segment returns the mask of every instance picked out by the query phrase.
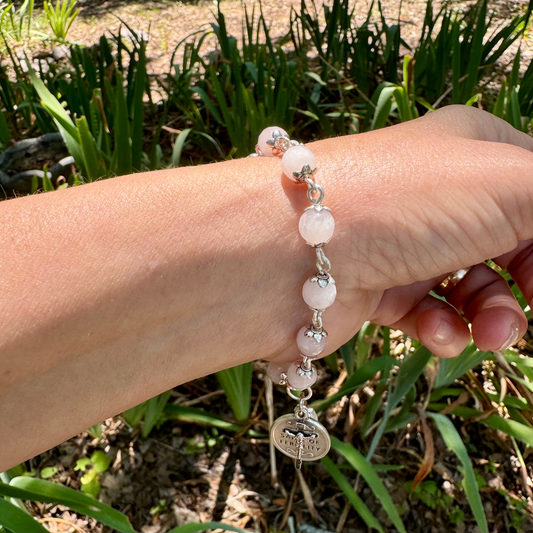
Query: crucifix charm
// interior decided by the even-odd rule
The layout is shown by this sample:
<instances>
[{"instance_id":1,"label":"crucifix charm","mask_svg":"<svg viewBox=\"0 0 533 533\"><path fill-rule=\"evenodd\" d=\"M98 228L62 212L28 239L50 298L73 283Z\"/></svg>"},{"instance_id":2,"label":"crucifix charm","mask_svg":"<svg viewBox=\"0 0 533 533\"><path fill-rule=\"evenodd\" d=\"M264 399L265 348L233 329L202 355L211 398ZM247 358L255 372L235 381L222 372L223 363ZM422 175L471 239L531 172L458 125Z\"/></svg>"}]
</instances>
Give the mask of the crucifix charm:
<instances>
[{"instance_id":1,"label":"crucifix charm","mask_svg":"<svg viewBox=\"0 0 533 533\"><path fill-rule=\"evenodd\" d=\"M287 414L277 419L274 423L271 429L271 437L273 442L277 449L286 455L295 459L295 465L297 469L301 469L302 461L311 461L318 460L327 455L331 445L329 434L323 425L316 420L316 415L311 408L307 408L302 412L298 406L294 414Z\"/></svg>"}]
</instances>

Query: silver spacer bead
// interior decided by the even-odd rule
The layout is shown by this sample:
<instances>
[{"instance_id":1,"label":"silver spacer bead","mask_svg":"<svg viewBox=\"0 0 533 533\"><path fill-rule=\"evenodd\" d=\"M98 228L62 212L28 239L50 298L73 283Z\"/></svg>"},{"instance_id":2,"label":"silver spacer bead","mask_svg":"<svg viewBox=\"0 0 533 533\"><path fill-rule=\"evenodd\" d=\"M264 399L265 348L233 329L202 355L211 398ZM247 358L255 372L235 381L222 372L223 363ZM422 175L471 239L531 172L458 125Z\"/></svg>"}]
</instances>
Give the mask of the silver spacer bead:
<instances>
[{"instance_id":1,"label":"silver spacer bead","mask_svg":"<svg viewBox=\"0 0 533 533\"><path fill-rule=\"evenodd\" d=\"M286 134L282 134L279 130L274 130L272 133L272 137L266 141L266 144L272 148L272 154L275 156L281 156L292 146L290 137Z\"/></svg>"},{"instance_id":2,"label":"silver spacer bead","mask_svg":"<svg viewBox=\"0 0 533 533\"><path fill-rule=\"evenodd\" d=\"M301 171L295 171L294 170L293 175L296 180L300 182L305 182L312 177L314 173L318 169L311 169L310 165L307 164L302 167Z\"/></svg>"},{"instance_id":3,"label":"silver spacer bead","mask_svg":"<svg viewBox=\"0 0 533 533\"><path fill-rule=\"evenodd\" d=\"M312 283L318 283L318 284L321 288L325 288L326 287L330 284L335 284L334 280L329 273L325 272L319 272L314 276L308 280Z\"/></svg>"}]
</instances>

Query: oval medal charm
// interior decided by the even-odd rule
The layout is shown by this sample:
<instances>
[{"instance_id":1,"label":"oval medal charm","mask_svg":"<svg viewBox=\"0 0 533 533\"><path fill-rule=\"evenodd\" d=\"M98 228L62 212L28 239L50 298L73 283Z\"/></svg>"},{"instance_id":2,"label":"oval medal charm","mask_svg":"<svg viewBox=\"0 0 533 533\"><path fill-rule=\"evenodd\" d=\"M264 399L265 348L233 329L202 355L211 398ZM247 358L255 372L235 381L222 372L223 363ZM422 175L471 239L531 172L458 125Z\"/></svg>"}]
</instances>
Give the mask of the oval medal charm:
<instances>
[{"instance_id":1,"label":"oval medal charm","mask_svg":"<svg viewBox=\"0 0 533 533\"><path fill-rule=\"evenodd\" d=\"M272 426L270 434L272 441L278 450L290 457L296 460L296 467L300 469L301 461L311 461L318 460L327 455L331 445L329 434L323 425L319 422L311 418L299 418L293 414L287 414L277 419Z\"/></svg>"}]
</instances>

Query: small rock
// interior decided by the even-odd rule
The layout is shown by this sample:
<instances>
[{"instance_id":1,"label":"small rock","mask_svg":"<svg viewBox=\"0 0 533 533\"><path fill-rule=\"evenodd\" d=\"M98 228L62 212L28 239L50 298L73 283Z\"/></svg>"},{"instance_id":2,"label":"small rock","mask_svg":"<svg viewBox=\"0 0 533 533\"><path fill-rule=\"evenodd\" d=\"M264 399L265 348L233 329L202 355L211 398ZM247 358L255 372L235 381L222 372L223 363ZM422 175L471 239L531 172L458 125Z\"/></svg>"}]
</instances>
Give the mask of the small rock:
<instances>
[{"instance_id":1,"label":"small rock","mask_svg":"<svg viewBox=\"0 0 533 533\"><path fill-rule=\"evenodd\" d=\"M193 522L199 522L199 515L195 512L189 509L178 507L173 508L173 513L176 519L178 526L184 525Z\"/></svg>"}]
</instances>

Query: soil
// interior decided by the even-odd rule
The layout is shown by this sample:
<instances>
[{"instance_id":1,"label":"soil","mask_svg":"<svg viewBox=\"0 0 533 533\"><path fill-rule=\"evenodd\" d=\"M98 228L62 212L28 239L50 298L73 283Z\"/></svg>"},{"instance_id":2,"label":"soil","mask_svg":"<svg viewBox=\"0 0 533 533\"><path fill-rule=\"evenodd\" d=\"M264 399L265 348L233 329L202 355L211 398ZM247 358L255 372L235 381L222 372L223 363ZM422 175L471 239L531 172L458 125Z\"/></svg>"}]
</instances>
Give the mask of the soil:
<instances>
[{"instance_id":1,"label":"soil","mask_svg":"<svg viewBox=\"0 0 533 533\"><path fill-rule=\"evenodd\" d=\"M74 469L77 460L101 449L111 460L111 467L100 476L100 499L128 515L135 529L147 533L159 533L189 522L219 520L251 531L264 532L280 529L305 533L365 533L369 531L321 464L307 465L298 477L291 459L277 454L277 470L272 469L267 439L234 434L171 419L142 439L140 427L132 430L120 416L102 423L102 437L98 439L84 433L27 462L27 469L39 475L45 467L56 467L58 472L50 479L80 490L82 473ZM375 455L375 464L400 465L401 469L385 471L380 475L401 513L409 533L478 532L460 484L462 476L455 456L446 447L434 430L436 467L426 480L436 491L425 498L409 494L406 482L413 480L426 450L418 425L407 432L387 433ZM143 31L150 36L148 51L150 71L155 74L167 72L172 53L178 43L192 32L207 27L216 6L213 2L161 1L139 2L83 0L78 3L83 9L68 35L71 41L89 45L96 43L101 33L118 32L123 21L136 31ZM533 507L527 503L528 486L521 480L520 467L513 454L510 443L495 431L478 424L470 424L462 430L482 486L481 492L491 532L533 532ZM360 419L367 406L368 398L363 390L329 409L325 418L329 430L342 440L349 434L353 445L364 451L369 442L360 435ZM215 378L209 377L173 389L170 402L182 405L189 403L232 420L231 410ZM110 529L60 506L32 503L31 509L51 531L78 531L107 533ZM390 20L401 19L405 28L403 35L408 46L416 42L424 16L425 0L394 0L383 5ZM263 10L274 37L283 37L288 29L291 6L299 6L300 0L264 0ZM266 436L268 420L263 378L264 365L257 362L254 374L252 428ZM388 531L395 531L373 494L350 468L342 468L344 475L358 487L359 495ZM221 4L230 33L240 35L243 10L241 3L234 0L224 0ZM526 1L490 1L495 14L494 24L524 8ZM322 364L321 377L315 393L321 399L336 387L333 374ZM276 413L288 412L292 406L280 388L274 395ZM370 0L357 0L358 17L365 18ZM532 55L530 42L526 38L523 63L528 63ZM526 503L523 511L517 511L512 498ZM471 2L452 2L457 9L467 9ZM400 342L398 331L392 348ZM343 462L332 452L336 464ZM214 44L207 42L206 53Z\"/></svg>"},{"instance_id":2,"label":"soil","mask_svg":"<svg viewBox=\"0 0 533 533\"><path fill-rule=\"evenodd\" d=\"M120 29L122 20L134 31L144 33L150 37L147 53L152 73L169 73L170 59L176 46L194 32L208 27L216 10L217 1L189 0L179 1L167 0L136 2L120 0L81 0L77 3L83 8L69 33L69 39L75 42L88 45L95 44L103 32L117 33ZM426 0L390 0L382 3L386 18L390 24L398 20L403 24L402 36L408 46L414 47L419 38L426 6ZM261 5L273 39L286 36L289 28L291 9L299 6L302 0L264 0ZM259 1L222 0L220 4L225 17L229 33L237 37L241 36L244 7L259 11ZM489 2L490 9L494 16L492 25L495 29L501 21L516 14L528 4L526 0L497 0ZM365 20L370 6L374 3L374 11L377 15L377 3L370 0L350 0L355 7L356 19L360 23ZM523 45L523 64L528 64L533 56L533 47L527 35ZM462 0L448 2L458 11L465 11L475 2ZM205 43L206 54L214 48L213 38ZM511 61L516 48L503 57L502 62ZM435 13L443 2L435 1ZM180 49L176 55L177 59L181 59ZM322 2L315 2L319 7Z\"/></svg>"}]
</instances>

